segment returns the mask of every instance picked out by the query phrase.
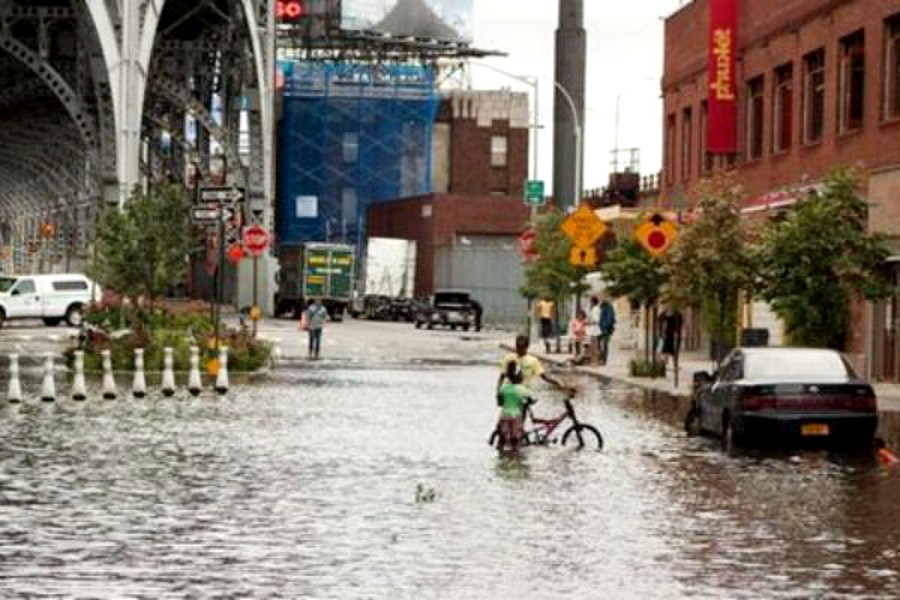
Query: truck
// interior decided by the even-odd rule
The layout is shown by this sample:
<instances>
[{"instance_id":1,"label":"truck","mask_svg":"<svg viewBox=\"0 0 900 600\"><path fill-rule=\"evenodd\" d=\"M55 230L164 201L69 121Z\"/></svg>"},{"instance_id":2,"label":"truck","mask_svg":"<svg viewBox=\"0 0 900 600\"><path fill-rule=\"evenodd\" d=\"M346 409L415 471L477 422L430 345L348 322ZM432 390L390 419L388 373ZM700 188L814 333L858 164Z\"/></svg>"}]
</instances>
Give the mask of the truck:
<instances>
[{"instance_id":1,"label":"truck","mask_svg":"<svg viewBox=\"0 0 900 600\"><path fill-rule=\"evenodd\" d=\"M363 273L351 310L351 315L355 317L364 316L369 319L394 320L411 320L412 316L417 247L416 242L404 239L380 237L372 237L367 241Z\"/></svg>"},{"instance_id":2,"label":"truck","mask_svg":"<svg viewBox=\"0 0 900 600\"><path fill-rule=\"evenodd\" d=\"M279 290L275 298L276 314L291 314L298 319L304 307L310 300L319 299L326 308L332 320L340 322L351 301L355 276L355 249L352 245L308 242L297 246L281 247L279 254L280 271L279 280Z\"/></svg>"}]
</instances>

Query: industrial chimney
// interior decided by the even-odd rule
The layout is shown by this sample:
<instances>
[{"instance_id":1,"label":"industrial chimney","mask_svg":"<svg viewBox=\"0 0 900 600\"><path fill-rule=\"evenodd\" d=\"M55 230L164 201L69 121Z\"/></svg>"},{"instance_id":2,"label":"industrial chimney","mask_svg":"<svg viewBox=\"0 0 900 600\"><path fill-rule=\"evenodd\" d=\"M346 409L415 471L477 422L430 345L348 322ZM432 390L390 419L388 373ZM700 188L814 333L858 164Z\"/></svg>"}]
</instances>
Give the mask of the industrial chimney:
<instances>
[{"instance_id":1,"label":"industrial chimney","mask_svg":"<svg viewBox=\"0 0 900 600\"><path fill-rule=\"evenodd\" d=\"M554 109L554 181L553 190L555 202L558 207L568 207L581 201L576 197L582 188L583 170L583 157L576 149L576 144L581 143L583 148L584 122L586 55L586 32L584 28L584 15L583 0L559 0L559 24L556 34L556 54L555 79L569 94L574 103L577 114L576 120L569 103L560 90L556 90ZM575 122L580 123L582 140L576 140Z\"/></svg>"}]
</instances>

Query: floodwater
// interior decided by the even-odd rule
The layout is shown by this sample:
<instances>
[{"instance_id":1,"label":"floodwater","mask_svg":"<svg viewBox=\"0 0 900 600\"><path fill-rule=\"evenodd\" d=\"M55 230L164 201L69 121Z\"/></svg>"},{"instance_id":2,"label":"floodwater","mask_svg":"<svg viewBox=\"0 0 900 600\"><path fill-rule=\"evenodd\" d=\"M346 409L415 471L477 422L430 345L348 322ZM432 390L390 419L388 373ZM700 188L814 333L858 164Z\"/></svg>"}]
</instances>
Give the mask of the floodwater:
<instances>
[{"instance_id":1,"label":"floodwater","mask_svg":"<svg viewBox=\"0 0 900 600\"><path fill-rule=\"evenodd\" d=\"M278 370L268 384L236 387L225 397L38 403L0 408L0 597L428 598L882 598L900 596L900 469L888 470L869 457L849 457L821 452L724 454L714 440L686 439L679 427L682 412L676 402L586 380L576 406L581 418L602 430L607 447L601 452L551 447L526 449L520 459L501 458L485 443L496 413L491 392L497 372L480 366L367 369L330 368L326 363L310 370ZM548 394L534 411L549 415L561 406Z\"/></svg>"}]
</instances>

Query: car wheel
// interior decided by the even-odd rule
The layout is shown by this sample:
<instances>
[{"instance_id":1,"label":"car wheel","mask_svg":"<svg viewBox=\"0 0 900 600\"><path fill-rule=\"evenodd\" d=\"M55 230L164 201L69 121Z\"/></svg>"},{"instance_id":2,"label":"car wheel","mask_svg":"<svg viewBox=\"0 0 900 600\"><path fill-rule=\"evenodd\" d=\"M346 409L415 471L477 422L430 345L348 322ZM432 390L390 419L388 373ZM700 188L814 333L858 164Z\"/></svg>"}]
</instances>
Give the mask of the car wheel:
<instances>
[{"instance_id":1,"label":"car wheel","mask_svg":"<svg viewBox=\"0 0 900 600\"><path fill-rule=\"evenodd\" d=\"M416 329L420 329L422 325L423 324L419 321L417 319L414 323Z\"/></svg>"},{"instance_id":2,"label":"car wheel","mask_svg":"<svg viewBox=\"0 0 900 600\"><path fill-rule=\"evenodd\" d=\"M454 324L450 326L450 327L452 331L456 331L457 329L457 325Z\"/></svg>"},{"instance_id":3,"label":"car wheel","mask_svg":"<svg viewBox=\"0 0 900 600\"><path fill-rule=\"evenodd\" d=\"M66 323L71 327L80 327L84 319L83 308L79 305L72 305L66 310L65 319Z\"/></svg>"},{"instance_id":4,"label":"car wheel","mask_svg":"<svg viewBox=\"0 0 900 600\"><path fill-rule=\"evenodd\" d=\"M55 327L59 325L63 319L59 318L43 318L42 320L45 325L49 327Z\"/></svg>"},{"instance_id":5,"label":"car wheel","mask_svg":"<svg viewBox=\"0 0 900 600\"><path fill-rule=\"evenodd\" d=\"M468 332L470 330L470 326L468 325L463 325L462 328L464 332Z\"/></svg>"},{"instance_id":6,"label":"car wheel","mask_svg":"<svg viewBox=\"0 0 900 600\"><path fill-rule=\"evenodd\" d=\"M0 308L0 328L2 328L6 320L6 316L4 311Z\"/></svg>"},{"instance_id":7,"label":"car wheel","mask_svg":"<svg viewBox=\"0 0 900 600\"><path fill-rule=\"evenodd\" d=\"M740 440L735 430L733 422L730 416L727 414L723 422L722 439L723 448L726 452L730 453L740 444Z\"/></svg>"},{"instance_id":8,"label":"car wheel","mask_svg":"<svg viewBox=\"0 0 900 600\"><path fill-rule=\"evenodd\" d=\"M685 418L684 427L686 434L690 437L695 437L701 435L701 418L699 406L694 403L689 410Z\"/></svg>"}]
</instances>

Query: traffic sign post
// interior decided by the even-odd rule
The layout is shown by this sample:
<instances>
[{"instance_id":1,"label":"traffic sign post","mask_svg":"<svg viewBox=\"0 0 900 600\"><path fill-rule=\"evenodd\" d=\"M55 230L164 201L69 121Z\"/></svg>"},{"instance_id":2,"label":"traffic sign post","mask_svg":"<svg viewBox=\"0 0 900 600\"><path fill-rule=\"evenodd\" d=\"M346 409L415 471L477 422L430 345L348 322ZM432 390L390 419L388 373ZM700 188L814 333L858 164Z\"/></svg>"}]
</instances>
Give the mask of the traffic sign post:
<instances>
[{"instance_id":1,"label":"traffic sign post","mask_svg":"<svg viewBox=\"0 0 900 600\"><path fill-rule=\"evenodd\" d=\"M677 225L659 213L653 213L635 229L635 237L640 244L654 257L660 257L668 251L677 237L678 233L678 229Z\"/></svg>"},{"instance_id":2,"label":"traffic sign post","mask_svg":"<svg viewBox=\"0 0 900 600\"><path fill-rule=\"evenodd\" d=\"M545 186L544 181L538 180L529 180L525 182L524 189L524 201L526 205L533 207L538 207L546 205Z\"/></svg>"},{"instance_id":3,"label":"traffic sign post","mask_svg":"<svg viewBox=\"0 0 900 600\"><path fill-rule=\"evenodd\" d=\"M258 263L259 257L263 255L268 248L270 243L270 236L267 230L258 224L254 224L247 227L243 230L243 240L244 246L253 258L253 290L252 294L253 298L253 309L258 310ZM254 338L257 336L257 319L252 319L252 330Z\"/></svg>"}]
</instances>

